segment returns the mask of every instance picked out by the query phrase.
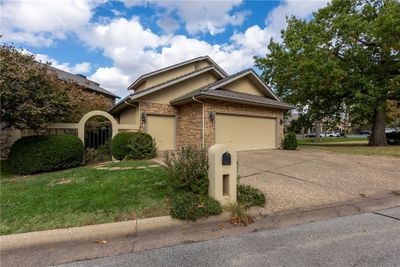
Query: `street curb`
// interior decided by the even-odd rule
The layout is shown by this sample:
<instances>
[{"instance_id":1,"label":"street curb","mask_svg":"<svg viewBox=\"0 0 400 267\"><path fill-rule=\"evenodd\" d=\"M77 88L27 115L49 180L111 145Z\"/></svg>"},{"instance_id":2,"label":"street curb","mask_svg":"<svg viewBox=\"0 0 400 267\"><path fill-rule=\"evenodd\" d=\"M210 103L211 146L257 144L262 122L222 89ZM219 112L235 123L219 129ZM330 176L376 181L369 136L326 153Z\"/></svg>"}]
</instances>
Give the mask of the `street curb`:
<instances>
[{"instance_id":1,"label":"street curb","mask_svg":"<svg viewBox=\"0 0 400 267\"><path fill-rule=\"evenodd\" d=\"M2 252L9 250L17 249L35 246L55 244L56 243L80 241L92 241L108 239L118 237L122 237L136 234L138 232L144 232L152 230L157 230L181 226L189 226L195 224L199 224L229 221L231 217L230 212L224 212L221 214L204 219L200 219L195 222L184 221L171 218L170 216L166 216L134 220L119 222L86 226L33 232L0 236L0 247ZM261 216L262 212L262 208L252 208L247 213L251 216Z\"/></svg>"}]
</instances>

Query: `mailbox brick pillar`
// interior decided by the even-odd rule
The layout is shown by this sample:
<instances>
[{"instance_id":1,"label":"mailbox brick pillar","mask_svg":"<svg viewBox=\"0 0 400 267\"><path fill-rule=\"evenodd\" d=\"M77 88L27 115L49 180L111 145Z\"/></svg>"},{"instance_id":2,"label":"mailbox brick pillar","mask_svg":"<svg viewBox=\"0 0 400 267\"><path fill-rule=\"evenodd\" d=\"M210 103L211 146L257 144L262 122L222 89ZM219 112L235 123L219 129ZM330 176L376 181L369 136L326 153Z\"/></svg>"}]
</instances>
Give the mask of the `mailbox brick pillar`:
<instances>
[{"instance_id":1,"label":"mailbox brick pillar","mask_svg":"<svg viewBox=\"0 0 400 267\"><path fill-rule=\"evenodd\" d=\"M209 196L210 196L218 201L223 205L227 205L229 204L236 203L237 197L237 162L236 151L234 151L227 146L221 144L217 144L210 147L208 152L209 168L208 172L209 184Z\"/></svg>"}]
</instances>

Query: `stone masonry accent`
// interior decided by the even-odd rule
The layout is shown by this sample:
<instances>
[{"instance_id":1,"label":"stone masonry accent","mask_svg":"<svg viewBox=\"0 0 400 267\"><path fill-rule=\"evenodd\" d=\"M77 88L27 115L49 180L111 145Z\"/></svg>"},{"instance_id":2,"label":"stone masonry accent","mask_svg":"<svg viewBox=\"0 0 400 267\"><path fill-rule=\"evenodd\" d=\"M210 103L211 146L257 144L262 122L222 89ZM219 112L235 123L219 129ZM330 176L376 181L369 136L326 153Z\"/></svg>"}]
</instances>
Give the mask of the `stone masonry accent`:
<instances>
[{"instance_id":1,"label":"stone masonry accent","mask_svg":"<svg viewBox=\"0 0 400 267\"><path fill-rule=\"evenodd\" d=\"M177 133L176 138L177 142L177 149L181 148L183 145L187 145L202 146L202 104L196 102L188 104L179 107L179 114L177 122Z\"/></svg>"},{"instance_id":2,"label":"stone masonry accent","mask_svg":"<svg viewBox=\"0 0 400 267\"><path fill-rule=\"evenodd\" d=\"M12 144L12 140L11 129L7 129L3 130L2 128L0 136L0 159L4 159L7 158L9 152Z\"/></svg>"},{"instance_id":3,"label":"stone masonry accent","mask_svg":"<svg viewBox=\"0 0 400 267\"><path fill-rule=\"evenodd\" d=\"M205 143L208 148L215 143L215 123L210 120L209 114L210 112L240 115L256 116L270 118L278 118L280 123L283 119L283 114L282 110L265 107L220 101L212 100L204 100L205 135ZM202 104L198 103L190 103L185 105L179 106L177 120L177 129L176 133L177 149L181 148L184 145L195 145L200 147L202 144ZM278 122L278 147L280 147L283 139L283 125Z\"/></svg>"}]
</instances>

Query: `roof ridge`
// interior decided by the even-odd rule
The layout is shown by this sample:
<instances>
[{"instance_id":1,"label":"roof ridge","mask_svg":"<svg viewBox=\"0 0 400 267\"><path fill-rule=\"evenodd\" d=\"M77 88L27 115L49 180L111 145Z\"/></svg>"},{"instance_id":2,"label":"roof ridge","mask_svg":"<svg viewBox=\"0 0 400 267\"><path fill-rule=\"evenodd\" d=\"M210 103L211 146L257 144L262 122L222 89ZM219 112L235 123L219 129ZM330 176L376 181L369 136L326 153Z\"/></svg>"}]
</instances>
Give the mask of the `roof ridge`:
<instances>
[{"instance_id":1,"label":"roof ridge","mask_svg":"<svg viewBox=\"0 0 400 267\"><path fill-rule=\"evenodd\" d=\"M173 69L180 66L185 65L189 63L194 62L205 59L209 60L211 62L211 66L213 66L224 75L227 76L227 73L216 63L207 55L203 56L196 57L185 61L184 61L173 64L160 69L159 69L143 74L136 79L132 84L128 86L128 91L131 88L141 80L145 78L151 77L153 75L160 73L169 69Z\"/></svg>"},{"instance_id":2,"label":"roof ridge","mask_svg":"<svg viewBox=\"0 0 400 267\"><path fill-rule=\"evenodd\" d=\"M44 66L50 71L54 72L57 76L59 79L63 80L63 78L74 82L79 85L84 87L88 90L91 90L99 93L104 94L115 97L116 98L121 98L104 88L100 86L100 84L96 82L76 74L71 73L55 67L49 64L44 63L39 61L37 61L38 63L43 65Z\"/></svg>"},{"instance_id":3,"label":"roof ridge","mask_svg":"<svg viewBox=\"0 0 400 267\"><path fill-rule=\"evenodd\" d=\"M135 92L129 95L136 95L134 94L145 92L159 86L161 86L175 80L191 75L195 73L204 71L206 69L215 69L214 66L210 66L212 65L205 67L204 67L200 69L193 71L177 77L170 79L158 84L154 85L150 87L137 92L137 93Z\"/></svg>"}]
</instances>

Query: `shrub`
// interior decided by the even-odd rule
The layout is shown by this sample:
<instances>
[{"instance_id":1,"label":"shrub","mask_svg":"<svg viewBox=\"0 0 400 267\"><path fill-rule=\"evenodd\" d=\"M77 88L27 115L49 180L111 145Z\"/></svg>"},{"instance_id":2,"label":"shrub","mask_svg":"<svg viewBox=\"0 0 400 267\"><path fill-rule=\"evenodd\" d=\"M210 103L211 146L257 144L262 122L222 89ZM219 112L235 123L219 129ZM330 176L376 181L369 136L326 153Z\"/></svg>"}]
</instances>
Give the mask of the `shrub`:
<instances>
[{"instance_id":1,"label":"shrub","mask_svg":"<svg viewBox=\"0 0 400 267\"><path fill-rule=\"evenodd\" d=\"M127 132L125 133L118 133L112 140L111 145L111 149L113 157L118 160L123 160L129 153L128 142L131 137L136 133L134 132Z\"/></svg>"},{"instance_id":2,"label":"shrub","mask_svg":"<svg viewBox=\"0 0 400 267\"><path fill-rule=\"evenodd\" d=\"M86 148L85 155L85 164L100 162L109 161L111 160L111 152L109 142L99 146L97 149L91 148Z\"/></svg>"},{"instance_id":3,"label":"shrub","mask_svg":"<svg viewBox=\"0 0 400 267\"><path fill-rule=\"evenodd\" d=\"M285 136L283 143L283 149L288 150L296 150L298 145L296 137L297 136L293 133L287 133Z\"/></svg>"},{"instance_id":4,"label":"shrub","mask_svg":"<svg viewBox=\"0 0 400 267\"><path fill-rule=\"evenodd\" d=\"M247 208L255 206L264 206L266 202L265 196L259 189L246 185L238 185L237 190L237 202L245 208Z\"/></svg>"},{"instance_id":5,"label":"shrub","mask_svg":"<svg viewBox=\"0 0 400 267\"><path fill-rule=\"evenodd\" d=\"M156 145L154 139L149 134L141 132L134 132L132 136L129 137L127 146L129 151L127 157L130 159L150 159L155 157L156 155Z\"/></svg>"},{"instance_id":6,"label":"shrub","mask_svg":"<svg viewBox=\"0 0 400 267\"><path fill-rule=\"evenodd\" d=\"M208 158L206 149L197 148L193 146L184 146L176 153L171 155L167 153L164 160L169 177L169 182L173 190L181 190L201 195L207 195L208 191Z\"/></svg>"},{"instance_id":7,"label":"shrub","mask_svg":"<svg viewBox=\"0 0 400 267\"><path fill-rule=\"evenodd\" d=\"M81 165L84 157L84 148L82 142L77 136L71 135L47 135L45 136L32 136L24 137L16 141L11 148L9 155L8 162L10 168L13 173L20 174L31 174L39 172L65 169Z\"/></svg>"},{"instance_id":8,"label":"shrub","mask_svg":"<svg viewBox=\"0 0 400 267\"><path fill-rule=\"evenodd\" d=\"M197 194L190 192L176 191L172 196L171 210L170 212L172 217L178 219L195 221L197 219L219 214L223 211L222 210L219 202L212 198L206 195L201 196Z\"/></svg>"}]
</instances>

